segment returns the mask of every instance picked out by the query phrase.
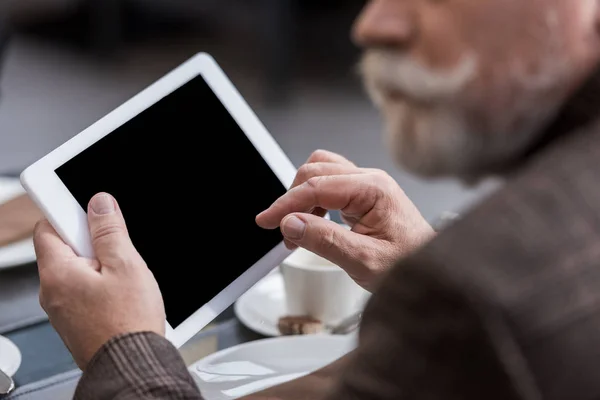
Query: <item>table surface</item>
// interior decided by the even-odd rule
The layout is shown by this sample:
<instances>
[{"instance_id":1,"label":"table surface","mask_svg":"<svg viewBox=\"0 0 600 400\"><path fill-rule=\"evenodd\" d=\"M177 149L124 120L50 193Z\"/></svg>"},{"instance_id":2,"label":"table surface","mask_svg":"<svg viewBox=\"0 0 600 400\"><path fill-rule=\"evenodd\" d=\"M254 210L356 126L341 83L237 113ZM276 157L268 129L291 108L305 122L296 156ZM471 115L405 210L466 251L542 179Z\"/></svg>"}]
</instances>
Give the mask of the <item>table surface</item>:
<instances>
[{"instance_id":1,"label":"table surface","mask_svg":"<svg viewBox=\"0 0 600 400\"><path fill-rule=\"evenodd\" d=\"M18 346L22 354L22 362L20 367L14 377L15 385L19 387L77 368L77 366L62 341L49 322L42 322L29 327L23 328L4 335Z\"/></svg>"},{"instance_id":2,"label":"table surface","mask_svg":"<svg viewBox=\"0 0 600 400\"><path fill-rule=\"evenodd\" d=\"M17 387L22 387L59 374L78 368L64 344L49 322L43 322L7 333L5 336L12 340L20 349L22 353L22 363L14 378ZM184 358L190 364L213 352L242 343L263 338L264 337L246 328L238 322L231 308L219 316L215 323L204 330L182 347L181 351Z\"/></svg>"}]
</instances>

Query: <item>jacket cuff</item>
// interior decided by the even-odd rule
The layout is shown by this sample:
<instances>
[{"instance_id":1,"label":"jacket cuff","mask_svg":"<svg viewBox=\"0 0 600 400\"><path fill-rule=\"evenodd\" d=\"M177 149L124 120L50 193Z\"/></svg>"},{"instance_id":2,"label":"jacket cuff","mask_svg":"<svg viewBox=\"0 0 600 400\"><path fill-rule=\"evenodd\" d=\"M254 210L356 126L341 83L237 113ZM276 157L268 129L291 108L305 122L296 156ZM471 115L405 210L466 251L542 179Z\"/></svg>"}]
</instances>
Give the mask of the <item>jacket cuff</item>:
<instances>
[{"instance_id":1,"label":"jacket cuff","mask_svg":"<svg viewBox=\"0 0 600 400\"><path fill-rule=\"evenodd\" d=\"M118 399L123 397L144 398L154 396L160 399L162 394L168 399L174 389L176 393L199 394L198 389L189 373L185 364L179 352L168 340L153 332L138 332L117 336L108 341L94 356L87 366L75 392L75 399ZM179 398L177 395L169 398Z\"/></svg>"}]
</instances>

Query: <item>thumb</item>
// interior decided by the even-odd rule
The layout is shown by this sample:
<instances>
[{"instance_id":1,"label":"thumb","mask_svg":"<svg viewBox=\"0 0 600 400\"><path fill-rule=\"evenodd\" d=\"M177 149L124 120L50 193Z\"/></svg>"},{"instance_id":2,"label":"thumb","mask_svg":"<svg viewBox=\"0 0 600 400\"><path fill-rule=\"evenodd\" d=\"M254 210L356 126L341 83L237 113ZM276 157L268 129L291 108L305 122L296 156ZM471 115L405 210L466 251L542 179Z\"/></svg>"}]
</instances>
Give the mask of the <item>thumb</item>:
<instances>
[{"instance_id":1,"label":"thumb","mask_svg":"<svg viewBox=\"0 0 600 400\"><path fill-rule=\"evenodd\" d=\"M312 214L300 213L295 213L284 218L281 224L281 230L285 238L294 244L318 255L345 269L350 276L359 276L365 272L360 270L363 263L360 259L361 255L361 249L372 246L372 238L354 232L334 222Z\"/></svg>"},{"instance_id":2,"label":"thumb","mask_svg":"<svg viewBox=\"0 0 600 400\"><path fill-rule=\"evenodd\" d=\"M132 244L121 212L115 199L110 195L106 193L99 193L90 200L88 207L88 220L92 243L96 258L98 259L103 266L112 267L120 267L123 260L132 258L136 251Z\"/></svg>"}]
</instances>

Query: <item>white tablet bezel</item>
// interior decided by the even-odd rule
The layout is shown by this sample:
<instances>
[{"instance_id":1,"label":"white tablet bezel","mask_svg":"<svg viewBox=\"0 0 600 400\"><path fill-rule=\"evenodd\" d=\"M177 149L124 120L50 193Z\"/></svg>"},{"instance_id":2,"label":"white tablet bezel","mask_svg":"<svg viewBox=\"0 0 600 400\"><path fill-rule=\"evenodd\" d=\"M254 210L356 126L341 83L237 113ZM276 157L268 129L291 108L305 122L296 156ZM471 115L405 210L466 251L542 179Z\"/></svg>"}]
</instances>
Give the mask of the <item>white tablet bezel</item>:
<instances>
[{"instance_id":1,"label":"white tablet bezel","mask_svg":"<svg viewBox=\"0 0 600 400\"><path fill-rule=\"evenodd\" d=\"M54 171L66 162L195 77L202 76L285 187L290 188L297 170L213 58L205 53L199 53L151 85L82 132L27 168L21 175L21 182L33 201L37 204L60 235L80 256L93 257L93 251L89 234L86 210L85 212ZM177 327L171 327L167 322L167 338L177 347L181 346L207 325L261 278L282 261L292 252L281 242L231 284Z\"/></svg>"}]
</instances>

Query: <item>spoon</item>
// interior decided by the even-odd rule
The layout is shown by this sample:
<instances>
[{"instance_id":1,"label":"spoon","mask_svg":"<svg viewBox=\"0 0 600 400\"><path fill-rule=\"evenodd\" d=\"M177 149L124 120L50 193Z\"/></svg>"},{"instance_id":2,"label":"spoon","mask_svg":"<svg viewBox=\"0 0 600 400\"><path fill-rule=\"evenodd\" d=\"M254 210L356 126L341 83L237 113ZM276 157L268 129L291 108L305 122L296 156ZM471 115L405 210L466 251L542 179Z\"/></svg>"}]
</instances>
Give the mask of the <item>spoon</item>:
<instances>
[{"instance_id":1,"label":"spoon","mask_svg":"<svg viewBox=\"0 0 600 400\"><path fill-rule=\"evenodd\" d=\"M8 395L14 390L15 386L14 382L10 376L9 376L4 372L0 368L0 395Z\"/></svg>"},{"instance_id":2,"label":"spoon","mask_svg":"<svg viewBox=\"0 0 600 400\"><path fill-rule=\"evenodd\" d=\"M334 334L347 334L354 331L359 327L362 317L362 311L351 315L343 320L339 323L334 326L325 326L325 328L329 333Z\"/></svg>"}]
</instances>

